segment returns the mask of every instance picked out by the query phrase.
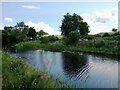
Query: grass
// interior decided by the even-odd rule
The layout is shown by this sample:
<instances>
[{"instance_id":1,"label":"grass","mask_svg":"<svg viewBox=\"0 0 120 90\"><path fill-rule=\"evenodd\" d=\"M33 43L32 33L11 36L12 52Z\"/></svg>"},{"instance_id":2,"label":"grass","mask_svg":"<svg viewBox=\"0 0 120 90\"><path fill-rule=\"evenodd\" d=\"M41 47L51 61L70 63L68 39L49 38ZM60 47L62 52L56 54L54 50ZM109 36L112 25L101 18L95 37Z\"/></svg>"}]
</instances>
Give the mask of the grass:
<instances>
[{"instance_id":1,"label":"grass","mask_svg":"<svg viewBox=\"0 0 120 90\"><path fill-rule=\"evenodd\" d=\"M2 79L3 77L2 88L3 90L6 89L11 89L9 88L18 90L21 89L26 89L35 88L33 89L44 88L48 89L51 88L68 88L71 86L66 84L65 83L58 79L55 79L55 78L48 75L47 72L45 72L38 70L34 69L29 65L27 64L22 60L15 58L11 57L8 53L3 52L2 55L2 66L3 70L2 72L3 76Z\"/></svg>"},{"instance_id":2,"label":"grass","mask_svg":"<svg viewBox=\"0 0 120 90\"><path fill-rule=\"evenodd\" d=\"M16 52L22 52L30 50L35 50L40 48L41 46L41 44L39 42L35 41L29 41L25 42L21 42L15 45L15 47L14 47Z\"/></svg>"}]
</instances>

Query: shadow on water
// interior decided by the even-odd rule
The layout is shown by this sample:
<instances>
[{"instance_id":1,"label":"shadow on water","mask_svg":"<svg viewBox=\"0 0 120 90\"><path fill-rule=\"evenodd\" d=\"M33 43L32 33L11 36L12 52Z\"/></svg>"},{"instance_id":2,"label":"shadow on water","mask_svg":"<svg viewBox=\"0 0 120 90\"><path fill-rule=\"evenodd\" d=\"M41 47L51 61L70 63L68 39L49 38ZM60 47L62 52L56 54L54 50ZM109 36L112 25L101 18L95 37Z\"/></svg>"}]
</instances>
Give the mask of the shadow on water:
<instances>
[{"instance_id":1,"label":"shadow on water","mask_svg":"<svg viewBox=\"0 0 120 90\"><path fill-rule=\"evenodd\" d=\"M83 73L88 71L89 66L87 61L87 57L84 55L72 54L64 53L63 56L63 66L65 75L66 75L71 79L79 79L80 77Z\"/></svg>"}]
</instances>

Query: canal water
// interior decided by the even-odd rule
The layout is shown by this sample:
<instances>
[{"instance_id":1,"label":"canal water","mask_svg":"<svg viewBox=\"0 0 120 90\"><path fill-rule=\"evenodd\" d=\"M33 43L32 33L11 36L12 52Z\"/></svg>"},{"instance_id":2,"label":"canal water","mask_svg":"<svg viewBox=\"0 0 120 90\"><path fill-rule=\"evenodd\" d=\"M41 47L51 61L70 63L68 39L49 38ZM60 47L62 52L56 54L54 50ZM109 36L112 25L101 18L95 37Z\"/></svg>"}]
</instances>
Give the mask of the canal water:
<instances>
[{"instance_id":1,"label":"canal water","mask_svg":"<svg viewBox=\"0 0 120 90\"><path fill-rule=\"evenodd\" d=\"M33 51L29 51L22 53L12 53L11 55L15 57L18 57L23 59L27 62L31 64L33 68L34 68L46 71L51 75L56 78L60 78L62 80L66 83L70 83L76 88L118 88L118 65L120 64L119 59L119 58L115 56L91 54L78 53L72 54L74 53L55 52L40 50L37 50Z\"/></svg>"}]
</instances>

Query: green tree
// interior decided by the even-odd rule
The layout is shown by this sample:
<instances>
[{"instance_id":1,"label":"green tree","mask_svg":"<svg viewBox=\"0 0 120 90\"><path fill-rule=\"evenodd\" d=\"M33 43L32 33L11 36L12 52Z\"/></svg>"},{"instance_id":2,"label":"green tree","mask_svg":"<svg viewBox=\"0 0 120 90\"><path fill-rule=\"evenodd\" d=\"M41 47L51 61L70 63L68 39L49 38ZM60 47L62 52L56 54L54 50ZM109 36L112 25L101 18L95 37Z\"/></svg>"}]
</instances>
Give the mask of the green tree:
<instances>
[{"instance_id":1,"label":"green tree","mask_svg":"<svg viewBox=\"0 0 120 90\"><path fill-rule=\"evenodd\" d=\"M77 31L71 31L68 36L68 44L73 44L78 42L79 40L80 35L79 34Z\"/></svg>"},{"instance_id":2,"label":"green tree","mask_svg":"<svg viewBox=\"0 0 120 90\"><path fill-rule=\"evenodd\" d=\"M34 27L30 27L28 32L27 36L33 40L34 39L36 39L36 29L35 31Z\"/></svg>"},{"instance_id":3,"label":"green tree","mask_svg":"<svg viewBox=\"0 0 120 90\"><path fill-rule=\"evenodd\" d=\"M4 48L12 46L17 43L20 42L26 41L28 37L27 36L29 29L30 28L23 23L25 22L19 22L21 23L16 23L18 24L13 27L11 26L5 26L3 31L2 32L2 40L3 42L2 43Z\"/></svg>"},{"instance_id":4,"label":"green tree","mask_svg":"<svg viewBox=\"0 0 120 90\"><path fill-rule=\"evenodd\" d=\"M113 27L112 31L115 32L118 30L114 28Z\"/></svg>"},{"instance_id":5,"label":"green tree","mask_svg":"<svg viewBox=\"0 0 120 90\"><path fill-rule=\"evenodd\" d=\"M15 28L21 31L23 31L26 26L24 22L19 22L19 24L18 22L16 26L15 24Z\"/></svg>"},{"instance_id":6,"label":"green tree","mask_svg":"<svg viewBox=\"0 0 120 90\"><path fill-rule=\"evenodd\" d=\"M37 34L37 38L39 38L43 36L44 35L48 35L48 33L47 33L42 30L39 31L35 34Z\"/></svg>"},{"instance_id":7,"label":"green tree","mask_svg":"<svg viewBox=\"0 0 120 90\"><path fill-rule=\"evenodd\" d=\"M84 22L82 17L74 13L73 15L70 15L68 12L65 16L64 14L64 19L62 21L62 25L60 26L62 34L61 32L61 34L67 37L68 37L69 33L72 31L76 31L80 33L80 35L87 35L89 32L89 27L87 23L88 22Z\"/></svg>"}]
</instances>

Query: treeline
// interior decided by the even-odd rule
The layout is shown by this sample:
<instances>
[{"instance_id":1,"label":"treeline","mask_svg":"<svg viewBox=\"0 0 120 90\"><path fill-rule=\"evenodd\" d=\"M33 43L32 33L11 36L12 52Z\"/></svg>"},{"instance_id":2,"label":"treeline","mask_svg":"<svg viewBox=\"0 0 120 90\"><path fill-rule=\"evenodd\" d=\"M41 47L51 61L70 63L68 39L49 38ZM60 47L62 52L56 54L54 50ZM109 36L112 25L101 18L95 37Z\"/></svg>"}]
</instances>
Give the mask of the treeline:
<instances>
[{"instance_id":1,"label":"treeline","mask_svg":"<svg viewBox=\"0 0 120 90\"><path fill-rule=\"evenodd\" d=\"M2 46L4 50L12 49L10 50L12 50L15 44L19 43L20 42L30 41L34 41L38 39L41 39L39 38L43 35L47 35L49 33L47 33L42 30L41 30L38 32L37 33L34 27L30 27L24 24L26 23L22 22L18 22L20 23L16 23L18 24L12 27L13 26L5 26L3 31L2 29Z\"/></svg>"},{"instance_id":2,"label":"treeline","mask_svg":"<svg viewBox=\"0 0 120 90\"><path fill-rule=\"evenodd\" d=\"M60 38L57 36L51 35L51 36L47 33L42 30L41 30L38 32L37 33L34 27L30 27L26 25L25 24L24 22L20 22L16 24L16 25L12 27L13 26L5 26L3 31L2 29L2 41L3 49L9 51L16 51L16 47L20 49L18 50L24 51L23 49L27 50L31 48L30 47L34 49L38 49L42 47L41 46L45 48L43 49L49 50L50 47L50 50L59 51L70 50L65 48L69 47L73 46L81 49L78 51L82 51L82 48L84 47L88 48L83 50L84 51L88 51L87 49L92 48L94 52L98 51L99 53L99 49L102 48L101 51L102 49L105 53L105 49L110 50L108 49L115 48L111 50L111 52L112 54L112 51L117 52L118 49L119 51L119 47L120 33L117 29L114 28L111 30L112 32L101 33L93 35L89 35L89 25L84 21L82 17L74 13L73 15L70 15L68 12L64 17L60 26L61 34L62 37ZM24 44L23 42L29 42L27 41L37 42L37 44L25 43L25 48L24 46L23 48ZM31 44L32 46L32 47L30 46ZM89 42L89 46L88 44ZM57 47L56 45L57 43ZM23 43L23 46L22 45ZM116 45L118 46L115 46ZM53 47L54 46L56 47ZM30 48L27 48L28 47ZM58 48L60 49L57 49Z\"/></svg>"}]
</instances>

